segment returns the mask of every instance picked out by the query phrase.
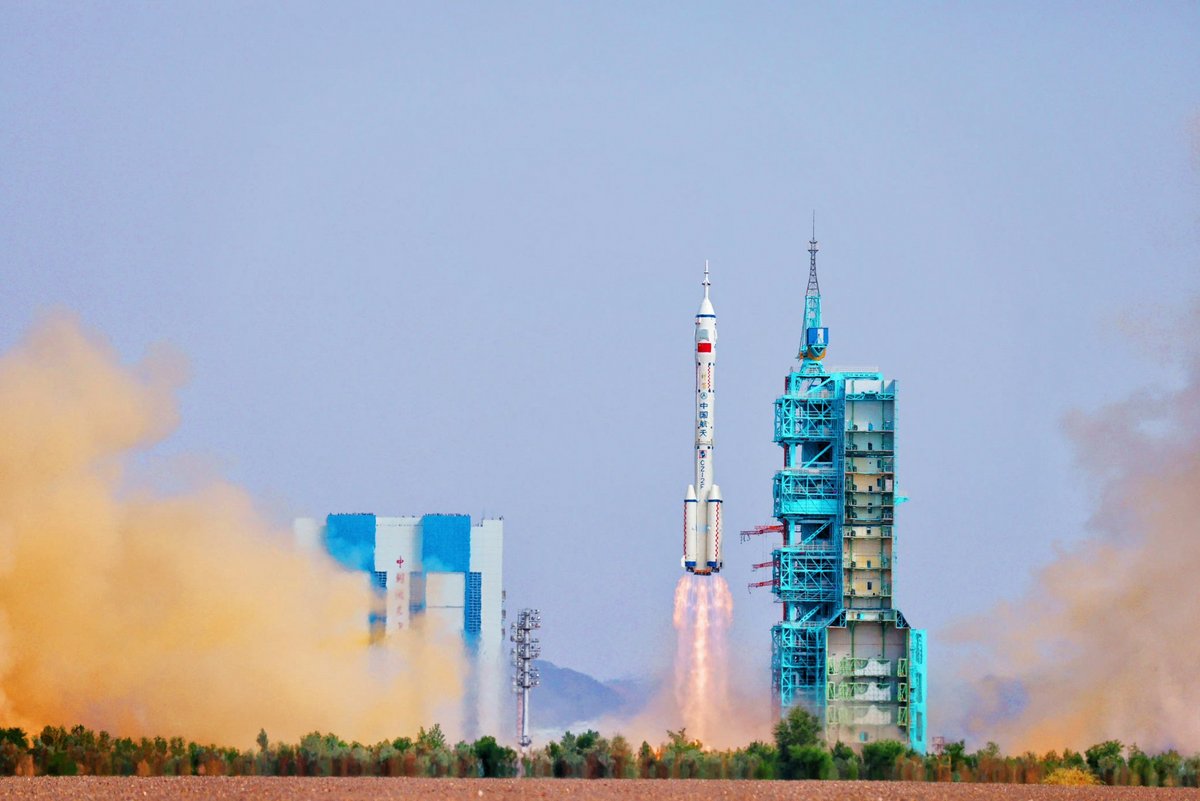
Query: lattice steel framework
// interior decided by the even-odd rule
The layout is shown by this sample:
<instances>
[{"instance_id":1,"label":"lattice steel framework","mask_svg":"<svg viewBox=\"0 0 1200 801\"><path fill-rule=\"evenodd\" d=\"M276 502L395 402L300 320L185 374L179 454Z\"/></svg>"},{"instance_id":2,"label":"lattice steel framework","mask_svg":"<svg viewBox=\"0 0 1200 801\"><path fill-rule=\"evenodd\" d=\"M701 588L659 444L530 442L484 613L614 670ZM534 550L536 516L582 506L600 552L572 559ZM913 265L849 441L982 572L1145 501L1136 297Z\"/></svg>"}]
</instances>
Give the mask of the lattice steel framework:
<instances>
[{"instance_id":1,"label":"lattice steel framework","mask_svg":"<svg viewBox=\"0 0 1200 801\"><path fill-rule=\"evenodd\" d=\"M825 373L819 361L805 360L803 371L790 373L785 384L785 393L775 403L775 441L784 450L784 468L775 474L773 484L774 514L783 529L783 546L773 551L772 589L783 606L783 620L772 629L772 675L778 704L785 709L799 702L819 714L825 702L825 628L839 611L842 594L841 525L843 510L843 405L840 382Z\"/></svg>"},{"instance_id":2,"label":"lattice steel framework","mask_svg":"<svg viewBox=\"0 0 1200 801\"><path fill-rule=\"evenodd\" d=\"M774 440L783 450L783 467L773 478L773 511L778 524L743 532L743 540L772 531L782 532L782 546L772 551L772 561L754 566L772 568L772 580L752 583L751 587L770 585L783 610L781 622L772 627L772 683L780 713L799 703L821 718L830 737L848 728L866 741L872 732L885 737L896 727L907 733L911 748L925 751L925 632L910 629L902 614L891 606L894 507L904 499L895 495L895 384L876 372L828 372L823 364L828 344L828 329L823 327L814 235L809 248L810 260L799 368L788 373L783 394L774 405ZM865 637L857 648L873 656L855 657L856 632ZM894 657L887 643L897 642L904 650Z\"/></svg>"},{"instance_id":3,"label":"lattice steel framework","mask_svg":"<svg viewBox=\"0 0 1200 801\"><path fill-rule=\"evenodd\" d=\"M533 663L541 654L540 640L532 634L541 627L540 610L527 608L519 611L516 622L511 624L510 639L514 644L511 654L514 668L513 689L517 696L517 715L516 726L519 746L523 753L532 743L528 734L530 690L540 684L540 671Z\"/></svg>"},{"instance_id":4,"label":"lattice steel framework","mask_svg":"<svg viewBox=\"0 0 1200 801\"><path fill-rule=\"evenodd\" d=\"M772 668L773 689L781 704L787 698L787 706L799 703L810 709L819 710L823 704L823 676L825 668L825 633L823 627L808 620L776 623L772 630Z\"/></svg>"}]
</instances>

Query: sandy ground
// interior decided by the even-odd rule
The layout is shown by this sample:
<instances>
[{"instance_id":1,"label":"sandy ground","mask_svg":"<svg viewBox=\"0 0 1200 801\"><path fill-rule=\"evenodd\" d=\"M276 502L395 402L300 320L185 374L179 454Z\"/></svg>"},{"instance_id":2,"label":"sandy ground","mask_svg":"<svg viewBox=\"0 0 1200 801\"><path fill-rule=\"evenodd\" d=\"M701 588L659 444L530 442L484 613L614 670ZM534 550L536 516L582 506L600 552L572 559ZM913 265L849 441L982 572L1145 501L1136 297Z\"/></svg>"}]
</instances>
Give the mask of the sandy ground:
<instances>
[{"instance_id":1,"label":"sandy ground","mask_svg":"<svg viewBox=\"0 0 1200 801\"><path fill-rule=\"evenodd\" d=\"M502 800L560 798L587 801L638 799L669 801L720 799L848 799L852 801L889 801L909 798L915 801L973 801L977 799L1032 799L1036 801L1106 798L1130 801L1141 799L1198 801L1200 794L1196 789L1125 788L1066 788L1049 786L856 782L802 782L583 780L489 780L341 778L215 778L42 777L36 778L0 778L0 799L93 799L100 801L173 799L346 799L368 801L379 799L486 799Z\"/></svg>"}]
</instances>

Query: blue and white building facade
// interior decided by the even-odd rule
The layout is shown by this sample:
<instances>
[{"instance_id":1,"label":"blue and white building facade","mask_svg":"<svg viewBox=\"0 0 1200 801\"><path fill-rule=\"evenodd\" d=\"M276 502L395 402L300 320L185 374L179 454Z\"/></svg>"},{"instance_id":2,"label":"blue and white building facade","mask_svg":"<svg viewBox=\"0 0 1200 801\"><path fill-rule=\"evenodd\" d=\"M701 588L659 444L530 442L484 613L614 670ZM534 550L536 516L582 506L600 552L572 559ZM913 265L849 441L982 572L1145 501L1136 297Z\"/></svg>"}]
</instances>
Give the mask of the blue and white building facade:
<instances>
[{"instance_id":1,"label":"blue and white building facade","mask_svg":"<svg viewBox=\"0 0 1200 801\"><path fill-rule=\"evenodd\" d=\"M302 547L323 549L346 568L369 574L382 599L371 620L374 637L384 637L418 624L426 631L461 634L469 662L463 713L464 735L499 734L511 727L504 724L509 696L506 670L503 574L503 520L486 518L473 525L470 516L454 514L394 517L359 514L330 514L323 520L302 517L294 522L295 538Z\"/></svg>"}]
</instances>

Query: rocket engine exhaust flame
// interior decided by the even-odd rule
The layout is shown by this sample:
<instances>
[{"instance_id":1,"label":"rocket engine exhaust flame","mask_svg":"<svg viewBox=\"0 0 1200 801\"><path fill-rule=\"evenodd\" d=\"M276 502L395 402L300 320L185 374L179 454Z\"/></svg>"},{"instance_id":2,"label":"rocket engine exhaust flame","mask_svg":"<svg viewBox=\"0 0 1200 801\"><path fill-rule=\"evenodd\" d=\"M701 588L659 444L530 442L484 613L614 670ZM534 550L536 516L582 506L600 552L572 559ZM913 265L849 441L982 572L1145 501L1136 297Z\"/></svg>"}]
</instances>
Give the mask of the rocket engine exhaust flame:
<instances>
[{"instance_id":1,"label":"rocket engine exhaust flame","mask_svg":"<svg viewBox=\"0 0 1200 801\"><path fill-rule=\"evenodd\" d=\"M727 633L732 620L733 600L725 580L719 576L697 577L685 574L677 584L674 600L674 624L677 634L677 651L675 665L675 698L682 722L689 734L707 744L731 713Z\"/></svg>"},{"instance_id":2,"label":"rocket engine exhaust flame","mask_svg":"<svg viewBox=\"0 0 1200 801\"><path fill-rule=\"evenodd\" d=\"M374 600L366 577L342 571L324 557L310 557L290 547L291 535L275 530L260 517L246 492L222 482L168 497L128 485L121 473L134 454L165 436L176 422L173 370L160 360L128 368L105 346L62 317L42 325L0 359L0 679L0 726L38 730L44 725L85 725L124 736L180 735L196 740L248 745L261 726L274 738L295 739L315 729L369 742L433 723L460 694L461 651L413 631L382 646L368 647L368 616Z\"/></svg>"}]
</instances>

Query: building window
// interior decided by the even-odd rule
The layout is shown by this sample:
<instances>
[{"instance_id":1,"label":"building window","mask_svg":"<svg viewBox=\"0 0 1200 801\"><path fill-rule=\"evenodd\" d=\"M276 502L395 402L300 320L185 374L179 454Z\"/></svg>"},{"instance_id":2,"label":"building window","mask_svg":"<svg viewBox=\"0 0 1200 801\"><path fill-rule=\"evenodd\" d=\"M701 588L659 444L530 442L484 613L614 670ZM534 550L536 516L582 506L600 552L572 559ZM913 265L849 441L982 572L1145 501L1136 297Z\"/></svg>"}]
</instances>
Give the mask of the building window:
<instances>
[{"instance_id":1,"label":"building window","mask_svg":"<svg viewBox=\"0 0 1200 801\"><path fill-rule=\"evenodd\" d=\"M481 572L469 572L467 578L464 617L464 629L466 633L478 635L481 631Z\"/></svg>"},{"instance_id":2,"label":"building window","mask_svg":"<svg viewBox=\"0 0 1200 801\"><path fill-rule=\"evenodd\" d=\"M373 582L374 586L381 590L386 590L387 586L387 571L373 571Z\"/></svg>"}]
</instances>

